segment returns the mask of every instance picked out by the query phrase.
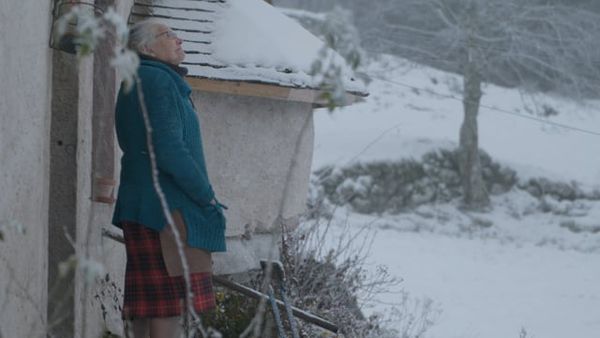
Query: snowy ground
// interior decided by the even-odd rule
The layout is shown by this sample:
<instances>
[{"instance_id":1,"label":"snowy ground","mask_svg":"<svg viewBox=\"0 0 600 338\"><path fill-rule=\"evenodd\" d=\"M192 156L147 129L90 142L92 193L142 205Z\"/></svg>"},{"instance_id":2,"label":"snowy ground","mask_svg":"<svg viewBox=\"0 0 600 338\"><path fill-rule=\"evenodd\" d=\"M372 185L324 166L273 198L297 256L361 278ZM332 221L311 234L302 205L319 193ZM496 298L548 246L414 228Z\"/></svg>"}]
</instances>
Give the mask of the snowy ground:
<instances>
[{"instance_id":1,"label":"snowy ground","mask_svg":"<svg viewBox=\"0 0 600 338\"><path fill-rule=\"evenodd\" d=\"M536 207L537 200L518 190L493 198L493 210L488 213L462 213L452 204L422 206L413 212L399 215L369 216L341 210L335 215L338 221L356 229L373 222L371 229L376 232L371 255L372 266L386 265L392 274L403 279L401 286L414 300L430 298L440 311L435 324L427 333L428 338L517 338L524 327L528 337L547 338L600 338L600 231L600 203L587 201L562 202L563 213L541 213ZM427 151L441 147L455 147L462 114L459 77L430 69L416 67L392 57L383 57L369 67L368 73L376 78L369 86L371 95L365 102L330 113L319 110L315 116L315 150L313 167L318 168L325 164L347 165L357 161L394 160L411 157L418 158ZM600 182L600 134L600 104L595 101L580 105L556 98L523 96L516 91L486 85L482 104L491 108L482 108L479 120L481 146L496 160L517 170L520 178L539 176L566 181L574 180L588 188L597 188ZM545 104L560 113L546 120L586 130L592 133L566 129L517 117L505 111L534 116ZM368 313L389 310L389 304L400 301L395 294L380 295L379 303L364 308ZM590 231L573 232L564 225L573 222Z\"/></svg>"}]
</instances>

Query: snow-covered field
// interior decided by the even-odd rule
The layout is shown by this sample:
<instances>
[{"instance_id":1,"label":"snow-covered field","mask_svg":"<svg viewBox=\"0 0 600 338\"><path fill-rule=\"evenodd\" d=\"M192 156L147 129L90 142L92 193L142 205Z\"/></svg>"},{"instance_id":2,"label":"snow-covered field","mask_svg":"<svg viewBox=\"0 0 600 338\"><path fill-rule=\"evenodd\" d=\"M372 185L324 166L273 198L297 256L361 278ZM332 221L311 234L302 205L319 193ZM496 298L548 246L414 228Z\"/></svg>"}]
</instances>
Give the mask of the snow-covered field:
<instances>
[{"instance_id":1,"label":"snow-covered field","mask_svg":"<svg viewBox=\"0 0 600 338\"><path fill-rule=\"evenodd\" d=\"M398 215L360 215L342 208L336 214L336 222L344 223L357 230L366 224L376 233L370 256L371 266L385 265L393 275L403 279L400 287L414 300L429 298L440 311L426 336L436 338L518 338L526 331L526 337L549 338L600 338L600 232L591 230L600 229L600 203L591 201L558 202L564 213L542 213L536 206L540 202L523 191L512 191L493 198L493 209L487 213L462 213L452 203L422 206L412 212ZM375 79L369 86L370 95L365 102L331 112L322 110L315 113L315 150L313 168L318 168L326 164L348 165L358 161L414 159L433 149L456 147L462 116L460 96L461 77L412 65L388 55L369 65L368 72ZM590 189L600 186L600 102L577 104L558 98L522 95L517 91L489 85L484 88L483 106L479 116L480 146L496 160L516 170L521 179L540 176L563 181L576 181L583 187ZM588 131L567 129L522 118L508 113L512 112L534 117L545 105L560 113L546 120ZM392 303L400 301L398 293L380 295L377 303L363 306L368 313L387 311ZM590 231L574 232L563 225L573 222Z\"/></svg>"}]
</instances>

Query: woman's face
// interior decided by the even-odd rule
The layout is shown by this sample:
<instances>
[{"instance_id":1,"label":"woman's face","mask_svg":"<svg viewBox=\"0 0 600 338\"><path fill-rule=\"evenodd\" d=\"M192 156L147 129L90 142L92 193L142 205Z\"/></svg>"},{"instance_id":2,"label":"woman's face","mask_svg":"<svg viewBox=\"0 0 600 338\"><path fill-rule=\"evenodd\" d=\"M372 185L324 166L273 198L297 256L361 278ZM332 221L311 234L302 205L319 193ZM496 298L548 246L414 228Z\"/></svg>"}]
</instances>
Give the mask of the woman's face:
<instances>
[{"instance_id":1,"label":"woman's face","mask_svg":"<svg viewBox=\"0 0 600 338\"><path fill-rule=\"evenodd\" d=\"M162 25L158 25L155 34L155 40L147 46L148 54L162 61L175 65L179 65L185 58L185 53L182 47L182 41L169 27Z\"/></svg>"}]
</instances>

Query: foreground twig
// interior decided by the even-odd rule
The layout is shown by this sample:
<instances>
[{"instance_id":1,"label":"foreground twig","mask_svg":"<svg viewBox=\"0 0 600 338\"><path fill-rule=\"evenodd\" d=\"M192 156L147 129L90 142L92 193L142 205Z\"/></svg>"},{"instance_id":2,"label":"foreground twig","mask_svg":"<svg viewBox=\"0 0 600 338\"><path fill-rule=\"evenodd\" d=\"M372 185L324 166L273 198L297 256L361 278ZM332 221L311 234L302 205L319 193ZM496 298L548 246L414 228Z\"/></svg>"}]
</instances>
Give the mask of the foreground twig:
<instances>
[{"instance_id":1,"label":"foreground twig","mask_svg":"<svg viewBox=\"0 0 600 338\"><path fill-rule=\"evenodd\" d=\"M181 260L186 290L185 302L187 313L184 319L185 325L186 337L189 337L190 326L189 317L191 316L194 321L194 326L196 326L201 333L203 337L207 337L207 333L193 307L193 295L191 287L190 274L189 266L184 251L180 235L172 217L166 198L160 186L158 175L158 171L154 146L152 142L152 129L148 112L143 95L141 80L137 77L135 78L137 92L146 130L147 144L150 160L153 185L160 201L163 213L172 232L176 243L179 256Z\"/></svg>"}]
</instances>

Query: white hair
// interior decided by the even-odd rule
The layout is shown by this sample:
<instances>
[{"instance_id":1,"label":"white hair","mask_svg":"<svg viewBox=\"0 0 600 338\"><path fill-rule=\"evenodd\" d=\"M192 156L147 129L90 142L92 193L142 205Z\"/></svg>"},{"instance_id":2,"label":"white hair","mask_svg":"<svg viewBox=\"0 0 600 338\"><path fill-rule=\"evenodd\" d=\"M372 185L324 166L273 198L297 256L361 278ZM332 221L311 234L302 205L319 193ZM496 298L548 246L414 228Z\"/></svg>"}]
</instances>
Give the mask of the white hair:
<instances>
[{"instance_id":1,"label":"white hair","mask_svg":"<svg viewBox=\"0 0 600 338\"><path fill-rule=\"evenodd\" d=\"M157 30L159 26L166 26L163 22L157 19L153 18L148 18L150 19L145 19L136 23L130 28L128 44L129 48L139 53L147 53L146 49L147 49L148 44L152 43L156 38L155 37Z\"/></svg>"}]
</instances>

